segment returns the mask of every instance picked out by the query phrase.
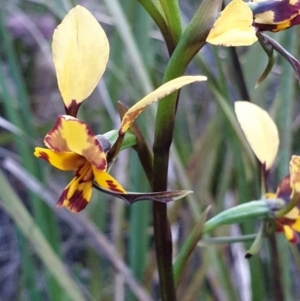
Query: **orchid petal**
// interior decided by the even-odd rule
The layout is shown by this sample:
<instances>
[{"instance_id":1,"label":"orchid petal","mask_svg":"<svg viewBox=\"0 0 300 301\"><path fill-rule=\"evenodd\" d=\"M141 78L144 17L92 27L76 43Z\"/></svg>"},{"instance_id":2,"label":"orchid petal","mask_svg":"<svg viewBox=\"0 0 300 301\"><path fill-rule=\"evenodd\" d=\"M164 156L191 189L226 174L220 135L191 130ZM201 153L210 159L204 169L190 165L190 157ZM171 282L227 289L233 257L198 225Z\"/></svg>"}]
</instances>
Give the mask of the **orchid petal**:
<instances>
[{"instance_id":1,"label":"orchid petal","mask_svg":"<svg viewBox=\"0 0 300 301\"><path fill-rule=\"evenodd\" d=\"M296 220L295 221L291 226L294 230L300 233L300 216L298 213L298 216ZM299 211L298 212L299 214Z\"/></svg>"},{"instance_id":2,"label":"orchid petal","mask_svg":"<svg viewBox=\"0 0 300 301\"><path fill-rule=\"evenodd\" d=\"M34 155L39 158L45 159L47 161L53 166L61 170L65 171L74 170L84 164L85 160L82 156L75 153L69 152L58 152L48 149L36 147L35 150Z\"/></svg>"},{"instance_id":3,"label":"orchid petal","mask_svg":"<svg viewBox=\"0 0 300 301\"><path fill-rule=\"evenodd\" d=\"M252 103L245 101L235 101L235 112L239 123L245 135L247 140L256 156L261 163L261 164L265 164L266 171L270 169L276 157L279 145L279 137L278 130L274 122L266 111L262 109L258 106Z\"/></svg>"},{"instance_id":4,"label":"orchid petal","mask_svg":"<svg viewBox=\"0 0 300 301\"><path fill-rule=\"evenodd\" d=\"M293 155L290 162L290 177L291 185L293 189L293 193L295 193L299 194L300 192L300 157L298 156Z\"/></svg>"},{"instance_id":5,"label":"orchid petal","mask_svg":"<svg viewBox=\"0 0 300 301\"><path fill-rule=\"evenodd\" d=\"M287 240L292 243L297 243L299 239L296 232L289 226L285 225L283 225L283 229Z\"/></svg>"},{"instance_id":6,"label":"orchid petal","mask_svg":"<svg viewBox=\"0 0 300 301\"><path fill-rule=\"evenodd\" d=\"M74 177L72 181L69 184L64 190L59 199L57 203L57 207L66 207L70 210L74 212L79 212L84 209L90 200L91 199L92 191L92 181L88 181L84 182L81 181L80 177Z\"/></svg>"},{"instance_id":7,"label":"orchid petal","mask_svg":"<svg viewBox=\"0 0 300 301\"><path fill-rule=\"evenodd\" d=\"M101 147L98 141L87 124L80 120L70 116L62 115L58 117L55 125L51 131L49 131L44 140L47 147L55 151L74 152L84 157L93 165L99 169L106 170L107 165L106 160L106 156Z\"/></svg>"},{"instance_id":8,"label":"orchid petal","mask_svg":"<svg viewBox=\"0 0 300 301\"><path fill-rule=\"evenodd\" d=\"M207 78L204 76L182 76L168 82L164 84L146 96L138 102L127 111L123 117L120 128L119 133L122 136L129 128L139 115L145 108L147 106L155 102L177 90L184 86L197 81L205 81Z\"/></svg>"},{"instance_id":9,"label":"orchid petal","mask_svg":"<svg viewBox=\"0 0 300 301\"><path fill-rule=\"evenodd\" d=\"M251 10L246 3L241 0L234 0L229 3L221 13L220 17L217 19L206 40L207 42L215 45L232 46L247 46L252 44L257 41L256 33L255 29L252 25L253 21L253 15Z\"/></svg>"},{"instance_id":10,"label":"orchid petal","mask_svg":"<svg viewBox=\"0 0 300 301\"><path fill-rule=\"evenodd\" d=\"M94 179L95 181L99 186L109 190L112 191L119 193L126 193L126 192L122 186L110 175L106 172L98 169L93 166L93 173L95 178Z\"/></svg>"},{"instance_id":11,"label":"orchid petal","mask_svg":"<svg viewBox=\"0 0 300 301\"><path fill-rule=\"evenodd\" d=\"M107 64L109 52L109 44L105 33L100 25L90 12L83 7L78 5L67 14L60 25L56 29L53 36L52 51L53 49L53 58L57 76L58 84L65 106L67 114L75 116L79 106L92 92L96 86L105 70Z\"/></svg>"}]
</instances>

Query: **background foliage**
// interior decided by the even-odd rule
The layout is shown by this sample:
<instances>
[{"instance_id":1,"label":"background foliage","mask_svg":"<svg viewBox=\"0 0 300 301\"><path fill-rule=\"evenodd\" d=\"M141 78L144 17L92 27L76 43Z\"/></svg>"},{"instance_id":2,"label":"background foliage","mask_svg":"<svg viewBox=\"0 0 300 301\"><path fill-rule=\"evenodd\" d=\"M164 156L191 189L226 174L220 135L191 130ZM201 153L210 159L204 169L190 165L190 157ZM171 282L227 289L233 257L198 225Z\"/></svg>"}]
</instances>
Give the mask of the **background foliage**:
<instances>
[{"instance_id":1,"label":"background foliage","mask_svg":"<svg viewBox=\"0 0 300 301\"><path fill-rule=\"evenodd\" d=\"M158 283L153 246L151 203L141 202L128 206L120 200L97 192L84 212L75 215L63 209L55 209L57 198L70 179L70 174L61 173L33 157L33 146L42 145L45 133L52 127L57 116L64 112L52 63L51 40L53 30L70 8L76 5L77 1L65 0L1 1L0 22L0 203L0 300L58 300L159 300ZM298 132L300 127L298 97L299 87L291 67L280 58L265 82L254 90L255 83L267 63L267 57L257 43L249 48L225 48L206 45L190 64L186 74L208 75L208 82L189 86L182 90L177 115L169 171L169 189L190 189L195 193L169 205L168 211L173 237L174 257L207 206L212 205L210 216L237 204L260 198L258 169L256 162L238 126L233 111L233 101L238 100L249 100L270 111L279 127L281 141L280 154L271 175L270 187L274 190L279 180L288 173L288 163L292 153L299 154ZM82 107L79 117L91 125L96 133L103 133L119 126L117 100L130 106L161 83L168 60L168 51L158 28L137 1L87 0L80 3L93 13L101 23L109 38L111 49L109 65L97 89ZM266 238L260 253L249 260L244 260L244 255L251 242L218 244L205 236L188 263L178 288L178 300L195 300L277 300L282 287L285 301L300 299L299 280L300 260L297 247L292 247L278 234L275 245L274 237ZM132 150L120 153L112 173L128 191L149 191L150 188L136 155ZM257 232L257 226L252 220L238 225L218 228L212 235L237 237ZM273 36L295 56L299 58L298 27ZM156 107L152 106L136 122L152 146ZM180 7L184 25L190 20L201 1L182 1Z\"/></svg>"}]
</instances>

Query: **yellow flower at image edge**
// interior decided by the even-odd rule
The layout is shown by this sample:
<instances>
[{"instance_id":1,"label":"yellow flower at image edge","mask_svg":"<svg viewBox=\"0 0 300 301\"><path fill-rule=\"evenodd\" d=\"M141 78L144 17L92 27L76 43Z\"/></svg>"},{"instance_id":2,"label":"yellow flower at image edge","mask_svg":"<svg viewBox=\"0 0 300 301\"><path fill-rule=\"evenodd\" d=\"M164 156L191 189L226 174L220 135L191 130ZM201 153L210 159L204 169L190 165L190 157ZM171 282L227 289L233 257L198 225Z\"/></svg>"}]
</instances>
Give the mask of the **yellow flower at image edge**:
<instances>
[{"instance_id":1,"label":"yellow flower at image edge","mask_svg":"<svg viewBox=\"0 0 300 301\"><path fill-rule=\"evenodd\" d=\"M294 244L296 244L300 241L297 232L300 233L300 210L298 206L296 206L286 214L284 216L276 218L276 232L284 232L287 240ZM288 175L281 181L277 189L276 193L267 193L266 197L270 199L270 198L274 199L278 198L283 199L287 204L291 199L293 192L293 188L291 184L290 175Z\"/></svg>"},{"instance_id":2,"label":"yellow flower at image edge","mask_svg":"<svg viewBox=\"0 0 300 301\"><path fill-rule=\"evenodd\" d=\"M74 212L78 212L85 208L91 198L93 181L103 188L120 193L126 193L122 186L110 175L106 172L107 168L106 156L100 144L88 125L76 118L65 115L59 116L53 129L49 131L44 140L45 145L49 148L35 148L34 156L47 160L52 165L60 170L67 171L75 170L74 178L64 190L57 203L58 208L64 206Z\"/></svg>"}]
</instances>

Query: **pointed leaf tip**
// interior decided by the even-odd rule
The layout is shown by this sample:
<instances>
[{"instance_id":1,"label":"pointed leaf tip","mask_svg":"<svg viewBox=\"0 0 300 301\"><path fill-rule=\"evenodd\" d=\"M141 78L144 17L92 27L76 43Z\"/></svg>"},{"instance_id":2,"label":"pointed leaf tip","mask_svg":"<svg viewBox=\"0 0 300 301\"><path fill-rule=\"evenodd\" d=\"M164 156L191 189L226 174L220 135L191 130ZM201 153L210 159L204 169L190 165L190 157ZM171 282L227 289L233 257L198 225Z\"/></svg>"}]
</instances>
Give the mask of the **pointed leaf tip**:
<instances>
[{"instance_id":1,"label":"pointed leaf tip","mask_svg":"<svg viewBox=\"0 0 300 301\"><path fill-rule=\"evenodd\" d=\"M266 170L269 170L272 166L278 151L279 143L279 137L278 130L276 125L268 113L264 110L258 106L252 103L245 101L235 101L235 112L239 123L245 135L247 140L256 156L261 163L265 165Z\"/></svg>"},{"instance_id":2,"label":"pointed leaf tip","mask_svg":"<svg viewBox=\"0 0 300 301\"><path fill-rule=\"evenodd\" d=\"M79 5L69 11L69 12L55 30L53 36L52 50L54 63L56 71L59 89L61 93L67 112L71 110L76 112L78 110L73 106L77 106L90 95L96 86L105 70L109 54L109 44L105 33L100 25L93 15L88 10Z\"/></svg>"}]
</instances>

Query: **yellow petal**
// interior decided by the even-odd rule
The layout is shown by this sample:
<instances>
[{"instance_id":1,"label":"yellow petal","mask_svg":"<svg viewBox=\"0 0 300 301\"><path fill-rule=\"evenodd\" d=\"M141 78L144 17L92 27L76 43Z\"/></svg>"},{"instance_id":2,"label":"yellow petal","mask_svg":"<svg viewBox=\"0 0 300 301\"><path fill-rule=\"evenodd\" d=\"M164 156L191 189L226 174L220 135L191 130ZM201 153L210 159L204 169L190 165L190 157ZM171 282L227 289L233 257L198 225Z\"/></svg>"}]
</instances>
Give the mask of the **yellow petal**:
<instances>
[{"instance_id":1,"label":"yellow petal","mask_svg":"<svg viewBox=\"0 0 300 301\"><path fill-rule=\"evenodd\" d=\"M82 121L73 117L65 115L62 115L58 117L55 125L51 131L47 134L44 140L46 146L55 151L65 151L77 153L77 154L82 156L93 165L102 170L106 170L107 164L106 160L106 156L101 147L98 141L92 132L89 126Z\"/></svg>"},{"instance_id":2,"label":"yellow petal","mask_svg":"<svg viewBox=\"0 0 300 301\"><path fill-rule=\"evenodd\" d=\"M124 116L122 120L119 132L120 134L124 134L128 129L143 110L147 106L155 102L177 90L184 86L197 81L205 81L207 78L204 76L182 76L168 82L164 84L146 96L129 109Z\"/></svg>"},{"instance_id":3,"label":"yellow petal","mask_svg":"<svg viewBox=\"0 0 300 301\"><path fill-rule=\"evenodd\" d=\"M287 240L292 243L297 243L298 241L298 237L294 230L289 226L285 225L283 225L283 229Z\"/></svg>"},{"instance_id":4,"label":"yellow petal","mask_svg":"<svg viewBox=\"0 0 300 301\"><path fill-rule=\"evenodd\" d=\"M66 207L73 212L79 212L84 209L90 200L91 199L92 191L92 181L88 181L84 182L81 181L80 177L74 177L72 181L69 184L64 190L57 203L57 207Z\"/></svg>"},{"instance_id":5,"label":"yellow petal","mask_svg":"<svg viewBox=\"0 0 300 301\"><path fill-rule=\"evenodd\" d=\"M260 162L265 165L266 170L270 169L276 157L279 145L279 139L278 130L274 122L266 111L262 109L258 106L252 103L244 101L235 101L235 112L239 123L253 151Z\"/></svg>"},{"instance_id":6,"label":"yellow petal","mask_svg":"<svg viewBox=\"0 0 300 301\"><path fill-rule=\"evenodd\" d=\"M111 190L115 192L126 193L126 192L122 186L110 175L106 172L93 167L93 171L96 183L100 186L106 189Z\"/></svg>"},{"instance_id":7,"label":"yellow petal","mask_svg":"<svg viewBox=\"0 0 300 301\"><path fill-rule=\"evenodd\" d=\"M36 147L35 150L34 155L39 158L41 158L47 161L52 165L57 168L61 170L67 171L70 170L74 170L81 166L85 161L85 160L82 156L75 153L69 152L56 152L52 150L43 148Z\"/></svg>"},{"instance_id":8,"label":"yellow petal","mask_svg":"<svg viewBox=\"0 0 300 301\"><path fill-rule=\"evenodd\" d=\"M293 209L288 212L288 213L284 215L284 219L285 218L292 220L295 220L300 217L299 210L297 207L294 207Z\"/></svg>"},{"instance_id":9,"label":"yellow petal","mask_svg":"<svg viewBox=\"0 0 300 301\"><path fill-rule=\"evenodd\" d=\"M251 45L258 40L257 39L255 29L252 25L253 21L253 15L251 10L246 3L241 0L234 0L229 3L221 13L220 17L218 18L210 32L206 40L207 42L215 45L232 46L244 46Z\"/></svg>"},{"instance_id":10,"label":"yellow petal","mask_svg":"<svg viewBox=\"0 0 300 301\"><path fill-rule=\"evenodd\" d=\"M65 17L60 25L56 29L53 36L52 51L53 49L53 58L57 76L58 84L64 103L68 113L72 106L79 104L90 95L96 86L105 70L108 59L109 51L109 44L105 33L99 23L88 10L81 6L75 6Z\"/></svg>"},{"instance_id":11,"label":"yellow petal","mask_svg":"<svg viewBox=\"0 0 300 301\"><path fill-rule=\"evenodd\" d=\"M290 162L290 177L291 185L293 189L293 193L295 193L299 194L300 192L300 157L298 156L293 155Z\"/></svg>"},{"instance_id":12,"label":"yellow petal","mask_svg":"<svg viewBox=\"0 0 300 301\"><path fill-rule=\"evenodd\" d=\"M300 233L300 216L298 215L297 219L295 221L291 226L293 229L299 233Z\"/></svg>"}]
</instances>

